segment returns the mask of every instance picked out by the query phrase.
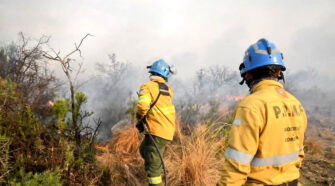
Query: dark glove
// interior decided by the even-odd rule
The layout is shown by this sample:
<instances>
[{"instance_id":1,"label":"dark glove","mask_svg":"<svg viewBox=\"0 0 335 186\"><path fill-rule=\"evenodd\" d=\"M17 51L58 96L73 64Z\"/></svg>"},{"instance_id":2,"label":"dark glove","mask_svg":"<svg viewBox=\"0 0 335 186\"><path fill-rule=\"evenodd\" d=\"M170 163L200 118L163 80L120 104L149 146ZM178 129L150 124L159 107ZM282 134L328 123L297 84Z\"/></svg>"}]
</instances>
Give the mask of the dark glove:
<instances>
[{"instance_id":1,"label":"dark glove","mask_svg":"<svg viewBox=\"0 0 335 186\"><path fill-rule=\"evenodd\" d=\"M143 120L139 120L136 125L137 130L138 128L139 133L142 133L144 130L144 124Z\"/></svg>"}]
</instances>

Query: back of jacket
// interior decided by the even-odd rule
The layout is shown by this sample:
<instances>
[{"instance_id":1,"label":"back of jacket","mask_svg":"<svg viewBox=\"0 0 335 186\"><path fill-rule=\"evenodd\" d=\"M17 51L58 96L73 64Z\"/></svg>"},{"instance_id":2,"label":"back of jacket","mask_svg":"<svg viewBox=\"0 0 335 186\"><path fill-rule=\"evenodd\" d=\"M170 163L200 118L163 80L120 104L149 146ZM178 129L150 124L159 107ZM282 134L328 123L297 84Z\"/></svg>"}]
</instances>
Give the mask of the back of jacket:
<instances>
[{"instance_id":1,"label":"back of jacket","mask_svg":"<svg viewBox=\"0 0 335 186\"><path fill-rule=\"evenodd\" d=\"M175 129L175 108L172 102L173 92L171 88L172 87L168 87L168 95L161 94L158 100L153 108L151 109L146 117L146 121L147 121L150 134L169 140L172 140L174 135ZM143 84L140 89L139 94L139 100L137 106L137 117L142 118L146 114L149 109L151 104L155 101L159 93L159 86L157 82L161 83L165 83L165 79L155 76L153 76L149 82Z\"/></svg>"},{"instance_id":2,"label":"back of jacket","mask_svg":"<svg viewBox=\"0 0 335 186\"><path fill-rule=\"evenodd\" d=\"M276 185L295 180L299 177L299 169L304 156L303 147L304 134L307 126L307 120L304 109L299 101L289 93L285 91L280 83L272 80L264 80L254 86L252 94L241 101L236 107L233 116L233 123L229 139L229 146L225 153L226 160L223 175L220 181L220 185Z\"/></svg>"}]
</instances>

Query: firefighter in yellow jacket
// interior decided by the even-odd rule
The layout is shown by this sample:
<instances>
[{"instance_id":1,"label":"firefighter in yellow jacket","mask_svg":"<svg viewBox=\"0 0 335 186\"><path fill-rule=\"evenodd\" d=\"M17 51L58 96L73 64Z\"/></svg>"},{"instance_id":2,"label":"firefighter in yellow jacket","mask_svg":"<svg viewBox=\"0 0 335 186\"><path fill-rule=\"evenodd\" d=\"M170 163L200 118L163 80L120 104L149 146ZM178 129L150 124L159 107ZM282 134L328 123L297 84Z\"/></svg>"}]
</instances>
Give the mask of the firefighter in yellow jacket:
<instances>
[{"instance_id":1,"label":"firefighter in yellow jacket","mask_svg":"<svg viewBox=\"0 0 335 186\"><path fill-rule=\"evenodd\" d=\"M292 95L283 89L283 85L278 82L278 80L284 80L283 72L286 68L283 61L283 56L275 46L265 39L260 39L258 42L252 45L247 50L243 62L240 66L239 70L243 79L240 84L246 83L250 89L251 94L238 103L233 114L233 123L229 138L229 143L225 155L226 160L223 169L222 175L218 185L296 185L299 177L299 171L304 155L303 147L304 135L307 125L307 121L305 111L300 102Z\"/></svg>"},{"instance_id":2,"label":"firefighter in yellow jacket","mask_svg":"<svg viewBox=\"0 0 335 186\"><path fill-rule=\"evenodd\" d=\"M137 120L144 120L147 124L149 132L152 136L161 154L163 154L165 145L167 142L172 140L175 132L175 108L172 102L173 92L171 88L165 84L172 72L169 65L162 59L155 62L150 66L148 66L150 75L150 81L143 84L140 89L137 107ZM147 133L140 146L140 152L145 162L145 170L148 176L149 186L153 185L157 186L162 185L162 180L161 176L162 170L162 164L158 153L150 137ZM138 122L137 127L142 133L144 129L143 122Z\"/></svg>"}]
</instances>

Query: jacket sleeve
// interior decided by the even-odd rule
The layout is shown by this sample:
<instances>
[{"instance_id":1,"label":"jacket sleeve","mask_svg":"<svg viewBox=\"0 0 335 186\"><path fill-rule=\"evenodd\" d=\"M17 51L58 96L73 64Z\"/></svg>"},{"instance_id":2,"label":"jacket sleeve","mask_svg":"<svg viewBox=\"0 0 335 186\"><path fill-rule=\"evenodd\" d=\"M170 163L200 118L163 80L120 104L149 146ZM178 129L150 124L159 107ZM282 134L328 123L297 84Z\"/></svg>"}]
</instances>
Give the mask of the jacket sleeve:
<instances>
[{"instance_id":1,"label":"jacket sleeve","mask_svg":"<svg viewBox=\"0 0 335 186\"><path fill-rule=\"evenodd\" d=\"M242 185L246 182L248 173L250 173L250 164L253 158L257 151L259 142L260 124L262 121L260 114L255 111L245 107L237 107L233 115L233 124L229 136L229 140L228 147L225 153L225 161L222 173L218 185Z\"/></svg>"},{"instance_id":2,"label":"jacket sleeve","mask_svg":"<svg viewBox=\"0 0 335 186\"><path fill-rule=\"evenodd\" d=\"M139 91L138 98L137 108L136 117L138 120L143 118L146 114L150 107L151 101L152 101L150 92L149 87L145 84L143 85L142 85Z\"/></svg>"},{"instance_id":3,"label":"jacket sleeve","mask_svg":"<svg viewBox=\"0 0 335 186\"><path fill-rule=\"evenodd\" d=\"M298 158L298 166L300 167L302 166L302 162L305 156L303 143L304 141L304 137L303 135L301 139L300 137L300 144L301 144L299 153ZM304 129L303 133L305 134L307 127L307 118L305 114L303 116L304 125Z\"/></svg>"}]
</instances>

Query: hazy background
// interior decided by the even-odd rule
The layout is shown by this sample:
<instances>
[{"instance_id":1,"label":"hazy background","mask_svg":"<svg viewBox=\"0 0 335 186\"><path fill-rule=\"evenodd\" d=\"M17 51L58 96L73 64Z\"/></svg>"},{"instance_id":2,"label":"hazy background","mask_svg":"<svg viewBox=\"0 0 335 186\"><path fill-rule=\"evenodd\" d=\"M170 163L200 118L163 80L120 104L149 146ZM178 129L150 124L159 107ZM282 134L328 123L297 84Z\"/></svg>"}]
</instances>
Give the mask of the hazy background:
<instances>
[{"instance_id":1,"label":"hazy background","mask_svg":"<svg viewBox=\"0 0 335 186\"><path fill-rule=\"evenodd\" d=\"M103 118L108 127L123 119L123 113L127 112L127 105L130 99L134 98L141 83L149 79L145 67L158 59L163 58L178 71L171 79L170 84L175 90L175 102L181 104L202 102L211 99L219 94L223 96L248 94L248 89L238 85L239 77L237 69L243 58L244 52L249 46L261 38L266 38L275 43L283 55L288 70L286 74L287 82L286 86L300 99L309 112L321 112L325 116L335 119L334 99L335 91L334 79L335 57L333 50L335 49L335 0L283 0L279 1L269 0L242 1L230 0L213 0L209 1L193 0L172 0L168 1L146 0L79 0L68 1L64 0L0 0L0 45L7 45L18 40L17 32L23 32L27 37L38 38L44 35L51 36L49 46L64 54L74 49L74 42L79 42L82 37L89 33L95 36L86 39L81 47L83 59L77 56L77 61L84 63L85 74L81 74L81 79L92 79L81 88L89 95L89 108L94 109L96 114ZM210 76L206 77L205 86L200 88L198 75L202 68L205 72L219 68L228 70L229 79L223 79L224 84L215 90L209 82L213 82ZM58 64L50 66L61 80L65 77ZM111 64L111 54L116 54ZM96 64L101 64L99 69Z\"/></svg>"},{"instance_id":2,"label":"hazy background","mask_svg":"<svg viewBox=\"0 0 335 186\"><path fill-rule=\"evenodd\" d=\"M178 69L178 77L190 77L196 69L212 64L223 64L236 69L242 60L244 52L248 46L263 37L273 41L284 54L286 65L292 71L315 68L318 72L326 74L334 78L335 58L332 51L335 47L335 1L331 0L284 0L280 1L258 0L254 1L218 0L205 1L197 0L172 0L168 1L146 0L97 0L93 1L85 0L76 0L72 1L62 0L53 1L49 0L0 0L0 37L2 43L9 43L17 39L17 33L21 31L29 36L39 38L42 34L52 36L50 45L54 48L64 51L72 49L74 42L78 42L87 32L95 36L86 40L82 48L85 64L87 68L94 63L107 60L107 54L116 53L121 60L145 66L158 58L163 58Z\"/></svg>"}]
</instances>

